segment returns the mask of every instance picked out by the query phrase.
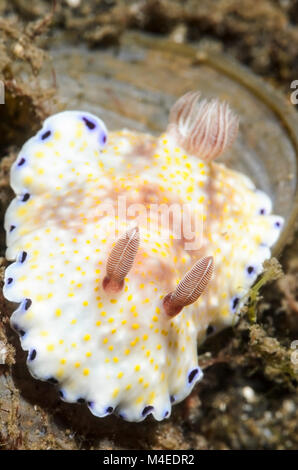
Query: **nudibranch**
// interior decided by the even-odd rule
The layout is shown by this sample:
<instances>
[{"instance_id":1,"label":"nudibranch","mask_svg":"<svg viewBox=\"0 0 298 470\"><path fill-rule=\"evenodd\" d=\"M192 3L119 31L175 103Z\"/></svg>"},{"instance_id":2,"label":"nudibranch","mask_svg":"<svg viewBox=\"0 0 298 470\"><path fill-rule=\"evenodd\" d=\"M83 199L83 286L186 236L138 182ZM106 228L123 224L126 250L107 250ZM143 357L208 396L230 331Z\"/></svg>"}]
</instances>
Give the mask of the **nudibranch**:
<instances>
[{"instance_id":1,"label":"nudibranch","mask_svg":"<svg viewBox=\"0 0 298 470\"><path fill-rule=\"evenodd\" d=\"M57 384L61 398L67 402L86 403L92 413L101 418L114 412L126 420L138 422L151 414L158 421L170 416L172 404L182 401L203 376L197 357L197 345L209 335L235 322L251 286L262 270L263 261L271 256L270 248L278 238L283 222L282 217L271 214L272 204L268 195L256 189L251 179L213 160L231 145L237 134L238 119L225 102L202 100L198 92L189 92L172 106L167 131L158 138L128 130L108 132L102 120L88 112L66 111L49 117L39 132L24 145L11 169L11 185L16 195L6 212L7 259L13 261L5 272L4 295L8 300L20 304L11 317L11 325L18 332L23 349L28 351L27 366L35 378Z\"/></svg>"}]
</instances>

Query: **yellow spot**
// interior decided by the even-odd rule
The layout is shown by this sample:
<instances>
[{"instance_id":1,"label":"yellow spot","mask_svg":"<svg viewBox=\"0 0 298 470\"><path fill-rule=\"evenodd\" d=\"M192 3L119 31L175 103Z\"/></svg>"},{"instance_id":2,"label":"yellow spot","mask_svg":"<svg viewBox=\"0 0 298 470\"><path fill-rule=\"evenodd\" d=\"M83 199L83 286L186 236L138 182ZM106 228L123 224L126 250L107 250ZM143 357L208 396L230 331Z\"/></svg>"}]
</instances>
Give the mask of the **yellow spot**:
<instances>
[{"instance_id":1,"label":"yellow spot","mask_svg":"<svg viewBox=\"0 0 298 470\"><path fill-rule=\"evenodd\" d=\"M123 377L124 373L123 375L123 372L119 372L117 376L119 379Z\"/></svg>"},{"instance_id":2,"label":"yellow spot","mask_svg":"<svg viewBox=\"0 0 298 470\"><path fill-rule=\"evenodd\" d=\"M64 375L64 371L61 367L60 370L59 368L56 374L58 378L60 378Z\"/></svg>"},{"instance_id":3,"label":"yellow spot","mask_svg":"<svg viewBox=\"0 0 298 470\"><path fill-rule=\"evenodd\" d=\"M62 314L61 309L57 308L55 312L55 314L57 317L61 316L61 312Z\"/></svg>"},{"instance_id":4,"label":"yellow spot","mask_svg":"<svg viewBox=\"0 0 298 470\"><path fill-rule=\"evenodd\" d=\"M81 364L79 363L81 362L75 362L74 366L75 364L75 368L79 368Z\"/></svg>"},{"instance_id":5,"label":"yellow spot","mask_svg":"<svg viewBox=\"0 0 298 470\"><path fill-rule=\"evenodd\" d=\"M71 324L76 324L77 322L76 318L75 320L74 318L71 322Z\"/></svg>"},{"instance_id":6,"label":"yellow spot","mask_svg":"<svg viewBox=\"0 0 298 470\"><path fill-rule=\"evenodd\" d=\"M132 323L132 328L134 329L138 329L139 328L139 324L134 323L133 325Z\"/></svg>"},{"instance_id":7,"label":"yellow spot","mask_svg":"<svg viewBox=\"0 0 298 470\"><path fill-rule=\"evenodd\" d=\"M225 309L222 309L220 313L221 313L221 315L225 317L226 316L230 313L229 312L228 308L223 308Z\"/></svg>"},{"instance_id":8,"label":"yellow spot","mask_svg":"<svg viewBox=\"0 0 298 470\"><path fill-rule=\"evenodd\" d=\"M48 332L47 331L43 331L39 334L41 334L41 336L46 337L44 336L48 336Z\"/></svg>"},{"instance_id":9,"label":"yellow spot","mask_svg":"<svg viewBox=\"0 0 298 470\"><path fill-rule=\"evenodd\" d=\"M64 358L60 360L60 362L62 365L66 364L66 358L65 360Z\"/></svg>"},{"instance_id":10,"label":"yellow spot","mask_svg":"<svg viewBox=\"0 0 298 470\"><path fill-rule=\"evenodd\" d=\"M112 304L116 304L117 303L117 299L110 299L110 301Z\"/></svg>"},{"instance_id":11,"label":"yellow spot","mask_svg":"<svg viewBox=\"0 0 298 470\"><path fill-rule=\"evenodd\" d=\"M25 185L30 185L32 183L33 179L32 177L28 176L23 179L25 180L23 180Z\"/></svg>"},{"instance_id":12,"label":"yellow spot","mask_svg":"<svg viewBox=\"0 0 298 470\"><path fill-rule=\"evenodd\" d=\"M114 398L116 398L119 392L119 389L117 388L115 389L114 390L112 396Z\"/></svg>"},{"instance_id":13,"label":"yellow spot","mask_svg":"<svg viewBox=\"0 0 298 470\"><path fill-rule=\"evenodd\" d=\"M36 151L38 152L35 152L35 157L40 158L44 157L44 152L40 151Z\"/></svg>"},{"instance_id":14,"label":"yellow spot","mask_svg":"<svg viewBox=\"0 0 298 470\"><path fill-rule=\"evenodd\" d=\"M49 344L48 346L47 344L47 350L49 351L53 351L54 349L54 345L53 344Z\"/></svg>"},{"instance_id":15,"label":"yellow spot","mask_svg":"<svg viewBox=\"0 0 298 470\"><path fill-rule=\"evenodd\" d=\"M82 137L83 131L82 133L82 129L78 128L80 129L77 129L75 136L77 138L78 138Z\"/></svg>"},{"instance_id":16,"label":"yellow spot","mask_svg":"<svg viewBox=\"0 0 298 470\"><path fill-rule=\"evenodd\" d=\"M104 338L103 341L104 344L107 344L108 342L108 338Z\"/></svg>"},{"instance_id":17,"label":"yellow spot","mask_svg":"<svg viewBox=\"0 0 298 470\"><path fill-rule=\"evenodd\" d=\"M86 376L88 376L90 372L88 368L85 368L83 371L83 375Z\"/></svg>"},{"instance_id":18,"label":"yellow spot","mask_svg":"<svg viewBox=\"0 0 298 470\"><path fill-rule=\"evenodd\" d=\"M24 317L26 320L30 320L30 319L34 318L34 316L32 312L28 312Z\"/></svg>"},{"instance_id":19,"label":"yellow spot","mask_svg":"<svg viewBox=\"0 0 298 470\"><path fill-rule=\"evenodd\" d=\"M88 301L83 301L83 306L88 306Z\"/></svg>"},{"instance_id":20,"label":"yellow spot","mask_svg":"<svg viewBox=\"0 0 298 470\"><path fill-rule=\"evenodd\" d=\"M139 371L140 369L140 365L136 365L134 369L135 371Z\"/></svg>"},{"instance_id":21,"label":"yellow spot","mask_svg":"<svg viewBox=\"0 0 298 470\"><path fill-rule=\"evenodd\" d=\"M92 356L92 352L88 352L90 351L86 352L86 357L91 357Z\"/></svg>"}]
</instances>

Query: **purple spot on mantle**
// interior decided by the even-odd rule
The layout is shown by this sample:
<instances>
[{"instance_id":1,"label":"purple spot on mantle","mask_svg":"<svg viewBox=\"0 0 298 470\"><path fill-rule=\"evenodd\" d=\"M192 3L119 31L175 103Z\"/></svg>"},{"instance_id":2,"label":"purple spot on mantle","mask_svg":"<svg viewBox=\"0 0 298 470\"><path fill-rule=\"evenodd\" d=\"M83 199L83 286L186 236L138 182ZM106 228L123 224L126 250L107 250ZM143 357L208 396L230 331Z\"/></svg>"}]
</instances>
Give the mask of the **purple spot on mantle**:
<instances>
[{"instance_id":1,"label":"purple spot on mantle","mask_svg":"<svg viewBox=\"0 0 298 470\"><path fill-rule=\"evenodd\" d=\"M26 161L25 158L21 158L17 164L17 166L22 166L25 162Z\"/></svg>"},{"instance_id":2,"label":"purple spot on mantle","mask_svg":"<svg viewBox=\"0 0 298 470\"><path fill-rule=\"evenodd\" d=\"M24 304L24 309L27 310L29 309L32 304L32 303L31 299L27 298L29 299L25 299Z\"/></svg>"},{"instance_id":3,"label":"purple spot on mantle","mask_svg":"<svg viewBox=\"0 0 298 470\"><path fill-rule=\"evenodd\" d=\"M151 413L153 411L154 407L152 406L147 406L143 409L142 414L143 418L144 417Z\"/></svg>"},{"instance_id":4,"label":"purple spot on mantle","mask_svg":"<svg viewBox=\"0 0 298 470\"><path fill-rule=\"evenodd\" d=\"M29 193L25 193L22 198L22 202L26 202L28 199L29 201L30 195Z\"/></svg>"},{"instance_id":5,"label":"purple spot on mantle","mask_svg":"<svg viewBox=\"0 0 298 470\"><path fill-rule=\"evenodd\" d=\"M55 385L58 384L58 380L56 379L57 378L51 377L47 379L47 382Z\"/></svg>"},{"instance_id":6,"label":"purple spot on mantle","mask_svg":"<svg viewBox=\"0 0 298 470\"><path fill-rule=\"evenodd\" d=\"M21 329L17 323L14 323L12 326L18 334L22 337L27 333L22 329Z\"/></svg>"},{"instance_id":7,"label":"purple spot on mantle","mask_svg":"<svg viewBox=\"0 0 298 470\"><path fill-rule=\"evenodd\" d=\"M216 328L212 325L209 325L206 330L206 335L208 336L214 333L215 329Z\"/></svg>"},{"instance_id":8,"label":"purple spot on mantle","mask_svg":"<svg viewBox=\"0 0 298 470\"><path fill-rule=\"evenodd\" d=\"M197 375L199 371L199 370L200 369L196 368L194 369L189 373L188 378L188 382L191 383L192 383L194 379Z\"/></svg>"},{"instance_id":9,"label":"purple spot on mantle","mask_svg":"<svg viewBox=\"0 0 298 470\"><path fill-rule=\"evenodd\" d=\"M255 270L254 266L251 266L251 265L247 267L247 272L249 275L253 274Z\"/></svg>"},{"instance_id":10,"label":"purple spot on mantle","mask_svg":"<svg viewBox=\"0 0 298 470\"><path fill-rule=\"evenodd\" d=\"M27 252L23 251L20 256L19 259L20 263L24 263L27 257Z\"/></svg>"},{"instance_id":11,"label":"purple spot on mantle","mask_svg":"<svg viewBox=\"0 0 298 470\"><path fill-rule=\"evenodd\" d=\"M88 128L88 129L93 130L95 129L96 125L95 123L88 118L84 116L83 118L82 118Z\"/></svg>"},{"instance_id":12,"label":"purple spot on mantle","mask_svg":"<svg viewBox=\"0 0 298 470\"><path fill-rule=\"evenodd\" d=\"M29 360L32 361L36 358L37 353L35 349L32 349L29 354Z\"/></svg>"},{"instance_id":13,"label":"purple spot on mantle","mask_svg":"<svg viewBox=\"0 0 298 470\"><path fill-rule=\"evenodd\" d=\"M240 301L239 297L235 296L236 297L233 297L231 301L232 309L234 311L235 311L239 303L239 299Z\"/></svg>"},{"instance_id":14,"label":"purple spot on mantle","mask_svg":"<svg viewBox=\"0 0 298 470\"><path fill-rule=\"evenodd\" d=\"M44 140L48 138L51 134L51 131L50 130L46 131L43 135L42 133L41 139Z\"/></svg>"}]
</instances>

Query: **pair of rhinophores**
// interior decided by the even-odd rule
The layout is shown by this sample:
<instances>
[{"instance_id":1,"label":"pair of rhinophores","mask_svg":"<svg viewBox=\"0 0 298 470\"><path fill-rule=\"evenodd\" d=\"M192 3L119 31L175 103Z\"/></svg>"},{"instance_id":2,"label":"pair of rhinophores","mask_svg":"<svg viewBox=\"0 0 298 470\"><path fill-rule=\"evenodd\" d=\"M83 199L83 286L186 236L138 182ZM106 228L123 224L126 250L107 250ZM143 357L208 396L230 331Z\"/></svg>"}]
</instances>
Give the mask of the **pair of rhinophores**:
<instances>
[{"instance_id":1,"label":"pair of rhinophores","mask_svg":"<svg viewBox=\"0 0 298 470\"><path fill-rule=\"evenodd\" d=\"M22 346L28 353L27 364L33 377L57 384L62 399L68 402L85 402L94 415L102 417L114 412L128 421L141 421L150 414L158 421L170 416L172 405L184 399L203 376L197 358L197 347L208 335L234 323L248 291L262 269L263 260L270 258L270 248L278 238L283 222L282 218L271 214L271 202L267 195L256 189L250 178L213 161L230 146L237 134L238 120L225 102L200 100L200 93L190 92L178 100L171 109L167 131L158 138L128 130L107 133L104 123L91 113L77 111L67 111L49 117L39 132L24 145L11 170L11 185L16 195L7 210L5 221L7 236L7 259L15 261L6 269L4 291L5 298L20 305L11 317L12 327L19 333ZM122 219L116 212L104 210L107 206L116 210L119 199L125 197L126 205L137 204L146 208L153 204L190 208L190 219L203 218L203 236L200 246L188 250L183 237L176 237L171 225L140 223L134 213Z\"/></svg>"}]
</instances>

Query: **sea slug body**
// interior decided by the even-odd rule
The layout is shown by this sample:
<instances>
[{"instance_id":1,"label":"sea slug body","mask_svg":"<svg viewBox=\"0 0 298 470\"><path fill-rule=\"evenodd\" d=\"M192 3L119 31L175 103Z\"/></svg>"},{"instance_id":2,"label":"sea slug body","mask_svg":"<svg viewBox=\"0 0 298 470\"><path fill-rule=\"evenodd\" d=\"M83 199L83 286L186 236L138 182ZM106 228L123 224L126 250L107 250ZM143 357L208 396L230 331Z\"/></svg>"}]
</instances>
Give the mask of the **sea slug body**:
<instances>
[{"instance_id":1,"label":"sea slug body","mask_svg":"<svg viewBox=\"0 0 298 470\"><path fill-rule=\"evenodd\" d=\"M261 272L263 261L270 257L270 248L277 240L283 224L283 218L271 214L272 205L268 196L257 189L249 178L214 161L235 139L239 122L225 102L200 100L199 93L191 92L180 98L172 108L167 131L158 138L126 130L108 133L102 120L87 112L67 111L49 117L39 132L24 145L11 170L11 185L16 195L6 212L7 259L13 261L5 272L4 296L20 305L11 317L11 325L19 333L22 348L28 352L27 365L33 377L58 384L61 398L68 402L86 403L92 413L99 417L115 413L129 421L141 421L151 414L157 421L169 417L172 405L183 400L202 377L197 358L197 347L208 335L234 323L250 287Z\"/></svg>"}]
</instances>

